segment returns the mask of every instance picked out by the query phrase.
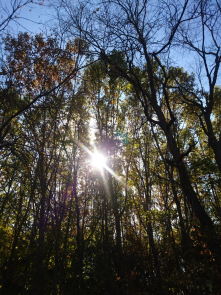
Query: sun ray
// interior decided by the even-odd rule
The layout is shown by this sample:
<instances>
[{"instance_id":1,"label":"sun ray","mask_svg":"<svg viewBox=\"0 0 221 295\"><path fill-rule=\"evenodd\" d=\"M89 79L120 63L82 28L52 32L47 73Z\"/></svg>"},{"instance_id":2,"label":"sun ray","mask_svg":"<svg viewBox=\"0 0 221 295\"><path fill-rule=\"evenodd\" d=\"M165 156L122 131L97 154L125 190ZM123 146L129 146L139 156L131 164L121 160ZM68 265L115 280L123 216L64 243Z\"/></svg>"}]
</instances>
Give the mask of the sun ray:
<instances>
[{"instance_id":1,"label":"sun ray","mask_svg":"<svg viewBox=\"0 0 221 295\"><path fill-rule=\"evenodd\" d=\"M79 141L78 140L78 145L84 149L92 158L92 162L95 161L96 158L97 160L98 161L102 163L98 164L98 166L96 165L101 171L101 172L104 179L104 175L103 171L104 169L110 173L113 177L124 185L126 186L125 181L123 181L121 177L116 174L111 168L107 166L105 157L95 149L95 151L94 153L87 148L84 144ZM100 167L102 168L99 168Z\"/></svg>"},{"instance_id":2,"label":"sun ray","mask_svg":"<svg viewBox=\"0 0 221 295\"><path fill-rule=\"evenodd\" d=\"M100 169L98 170L102 170L104 167L106 162L106 158L100 153L97 151L95 151L92 156L92 164L94 167Z\"/></svg>"}]
</instances>

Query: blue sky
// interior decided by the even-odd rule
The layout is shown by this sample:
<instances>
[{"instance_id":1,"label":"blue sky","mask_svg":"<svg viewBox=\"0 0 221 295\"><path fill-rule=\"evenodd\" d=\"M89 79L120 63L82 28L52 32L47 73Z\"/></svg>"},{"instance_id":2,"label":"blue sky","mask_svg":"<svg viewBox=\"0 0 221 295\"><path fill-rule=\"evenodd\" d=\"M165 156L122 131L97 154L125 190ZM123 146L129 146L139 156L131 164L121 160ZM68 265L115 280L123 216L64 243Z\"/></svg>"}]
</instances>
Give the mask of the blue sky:
<instances>
[{"instance_id":1,"label":"blue sky","mask_svg":"<svg viewBox=\"0 0 221 295\"><path fill-rule=\"evenodd\" d=\"M17 34L20 31L26 31L30 33L39 33L44 28L43 25L50 17L50 12L48 8L44 5L33 4L29 4L24 7L18 11L16 15L17 17L12 20L7 27L7 29L9 32ZM12 6L14 2L21 2L23 3L27 1L25 0L0 0L0 22L2 22L12 11Z\"/></svg>"},{"instance_id":2,"label":"blue sky","mask_svg":"<svg viewBox=\"0 0 221 295\"><path fill-rule=\"evenodd\" d=\"M42 32L47 32L48 35L50 35L49 20L53 19L52 18L52 12L46 5L50 1L44 0L44 4L44 5L30 4L22 8L17 14L18 18L14 18L3 32L8 32L12 34L17 35L19 31L26 31L30 34L34 34ZM173 65L176 66L178 65L181 66L190 73L193 71L197 73L197 70L199 70L199 66L193 57L198 57L196 53L184 51L180 48L171 51L171 56L173 60ZM23 3L28 0L0 0L0 24L12 11L13 3ZM203 85L206 89L208 82L205 73L202 69L201 75L201 79L203 77ZM220 74L217 81L217 85L221 83ZM39 3L43 1L43 0L32 0ZM211 41L211 39L208 35L208 40ZM48 26L44 26L45 23ZM213 63L211 67L213 67Z\"/></svg>"}]
</instances>

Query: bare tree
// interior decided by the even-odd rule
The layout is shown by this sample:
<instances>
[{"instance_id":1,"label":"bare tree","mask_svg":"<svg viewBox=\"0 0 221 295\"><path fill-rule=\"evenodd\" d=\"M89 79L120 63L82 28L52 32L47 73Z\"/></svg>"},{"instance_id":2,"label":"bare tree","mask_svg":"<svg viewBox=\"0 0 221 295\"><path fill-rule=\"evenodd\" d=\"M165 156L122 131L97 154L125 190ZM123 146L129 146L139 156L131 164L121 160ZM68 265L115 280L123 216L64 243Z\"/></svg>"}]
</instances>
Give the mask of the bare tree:
<instances>
[{"instance_id":1,"label":"bare tree","mask_svg":"<svg viewBox=\"0 0 221 295\"><path fill-rule=\"evenodd\" d=\"M3 32L8 27L11 22L15 22L15 23L19 24L18 21L20 17L19 14L21 9L26 6L35 4L36 5L42 5L44 1L45 0L35 0L37 1L31 0L11 0L6 2L8 4L0 2L0 9L2 14L1 17L2 19L0 23L0 32Z\"/></svg>"},{"instance_id":2,"label":"bare tree","mask_svg":"<svg viewBox=\"0 0 221 295\"><path fill-rule=\"evenodd\" d=\"M208 143L214 153L216 162L221 173L221 133L217 132L214 127L213 118L215 111L215 106L217 94L216 84L221 82L219 74L221 59L221 51L220 53L221 39L220 29L221 23L221 11L219 1L206 1L202 0L195 3L193 10L188 12L188 22L180 27L177 39L181 45L183 45L191 54L196 56L198 60L198 75L199 83L197 87L199 90L194 93L193 99L188 98L183 92L184 88L177 84L183 97L184 102L187 104L192 105L199 120L202 129L208 138Z\"/></svg>"}]
</instances>

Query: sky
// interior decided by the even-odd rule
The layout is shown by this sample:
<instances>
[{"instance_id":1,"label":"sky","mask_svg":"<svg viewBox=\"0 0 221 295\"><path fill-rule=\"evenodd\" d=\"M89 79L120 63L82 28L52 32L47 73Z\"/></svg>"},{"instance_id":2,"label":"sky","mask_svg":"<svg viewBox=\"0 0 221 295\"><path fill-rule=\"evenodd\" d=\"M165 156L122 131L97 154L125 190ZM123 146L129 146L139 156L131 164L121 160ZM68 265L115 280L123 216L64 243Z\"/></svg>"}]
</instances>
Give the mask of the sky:
<instances>
[{"instance_id":1,"label":"sky","mask_svg":"<svg viewBox=\"0 0 221 295\"><path fill-rule=\"evenodd\" d=\"M9 33L16 34L20 31L26 31L31 34L40 33L41 31L45 31L45 28L43 24L47 22L51 17L50 14L50 10L44 5L32 4L30 4L25 6L20 9L16 15L17 17L10 21L9 25L7 26L7 30ZM15 2L21 2L23 3L27 1L25 0L0 0L0 24L12 11L12 7ZM36 1L40 2L40 0Z\"/></svg>"},{"instance_id":2,"label":"sky","mask_svg":"<svg viewBox=\"0 0 221 295\"><path fill-rule=\"evenodd\" d=\"M26 31L30 34L34 34L42 32L47 35L51 34L49 26L50 21L53 17L52 12L46 5L50 2L47 0L32 0L40 3L40 2L44 1L44 5L32 4L27 5L20 10L17 14L17 18L14 18L9 24L4 32L8 32L12 34L17 35L21 31L25 32ZM192 72L196 72L198 65L194 59L194 55L187 52L183 52L181 53L179 48L178 52L174 51L171 51L174 64L174 66L181 66L190 73ZM0 25L3 20L7 18L12 11L12 7L14 3L26 2L28 0L0 0ZM204 87L207 89L208 80L205 77ZM221 84L221 78L217 79L217 84Z\"/></svg>"}]
</instances>

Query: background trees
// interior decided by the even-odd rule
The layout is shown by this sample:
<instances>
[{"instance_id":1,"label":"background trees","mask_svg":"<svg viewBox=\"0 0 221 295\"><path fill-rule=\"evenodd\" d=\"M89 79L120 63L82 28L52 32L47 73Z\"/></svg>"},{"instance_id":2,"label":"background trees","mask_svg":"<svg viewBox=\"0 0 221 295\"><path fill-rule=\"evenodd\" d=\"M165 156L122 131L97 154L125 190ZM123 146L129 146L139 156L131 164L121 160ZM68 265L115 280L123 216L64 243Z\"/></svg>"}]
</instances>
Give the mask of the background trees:
<instances>
[{"instance_id":1,"label":"background trees","mask_svg":"<svg viewBox=\"0 0 221 295\"><path fill-rule=\"evenodd\" d=\"M78 4L66 1L58 1L59 7L57 11L62 39L40 35L32 36L21 32L17 37L7 36L4 41L6 59L1 71L5 74L1 90L1 179L0 202L1 234L1 289L3 294L71 294L75 292L82 294L219 294L220 276L220 111L220 87L216 85L219 77L220 52L219 27L220 7L218 1L180 1L175 4L168 1L122 1L118 0L98 3L88 1ZM175 65L174 60L178 59L182 47L192 52L202 60L195 73L190 73ZM96 168L91 158L96 149L107 159L104 167ZM199 32L194 36L196 25Z\"/></svg>"}]
</instances>

